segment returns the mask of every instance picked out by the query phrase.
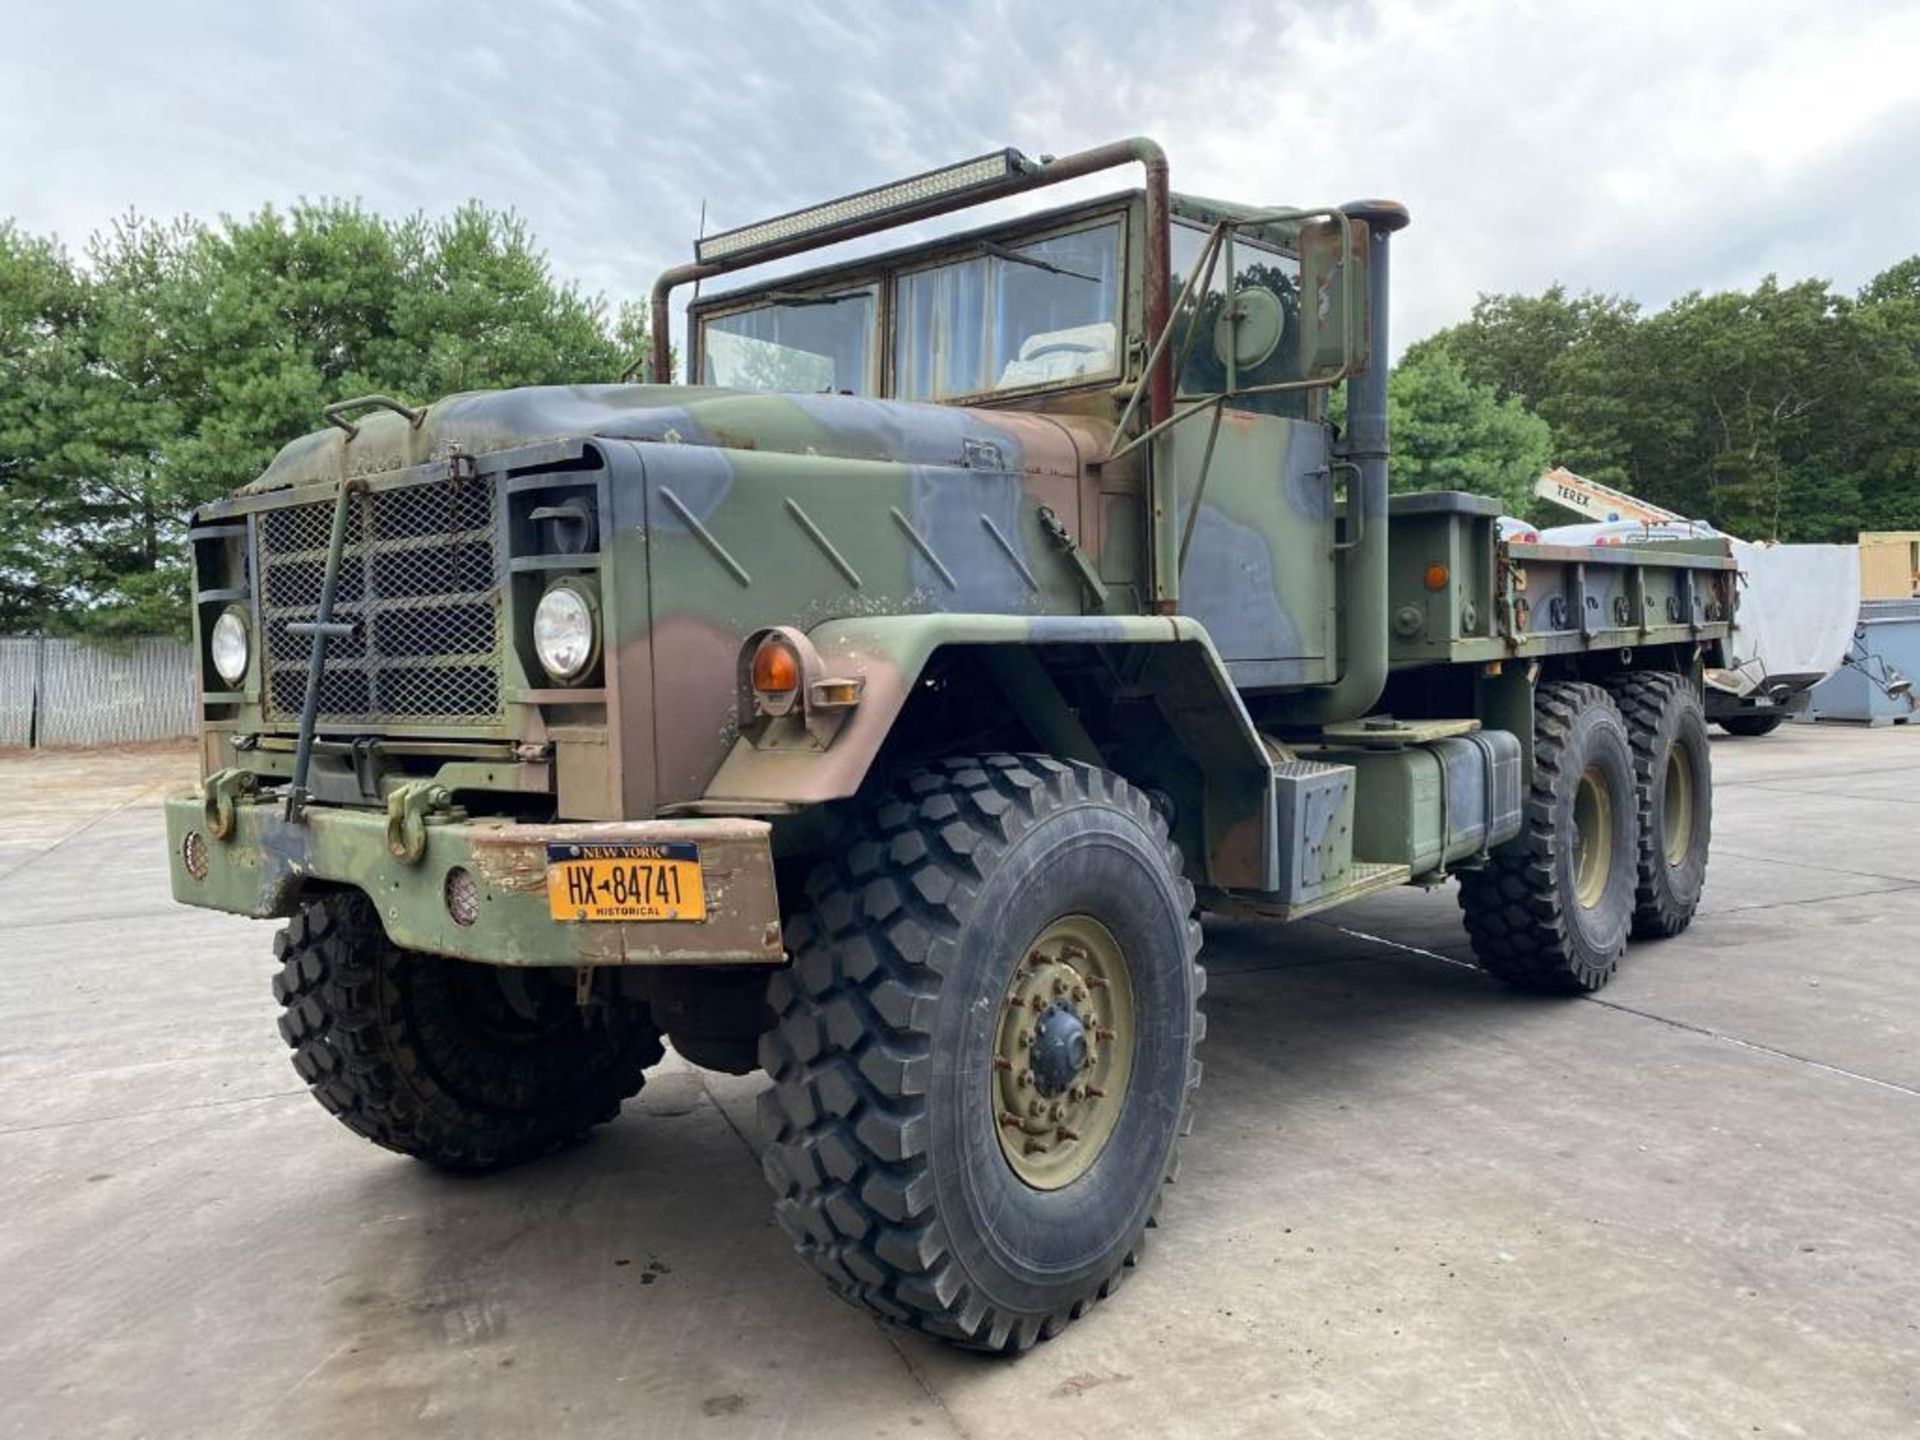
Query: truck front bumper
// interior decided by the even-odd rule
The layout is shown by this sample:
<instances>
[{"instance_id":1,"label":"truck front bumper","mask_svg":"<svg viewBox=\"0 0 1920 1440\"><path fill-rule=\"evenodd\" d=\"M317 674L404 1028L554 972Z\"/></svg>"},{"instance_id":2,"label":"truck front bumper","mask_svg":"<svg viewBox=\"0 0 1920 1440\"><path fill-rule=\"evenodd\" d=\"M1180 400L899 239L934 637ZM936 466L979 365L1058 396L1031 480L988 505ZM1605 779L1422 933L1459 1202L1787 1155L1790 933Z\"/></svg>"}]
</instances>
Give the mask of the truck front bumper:
<instances>
[{"instance_id":1,"label":"truck front bumper","mask_svg":"<svg viewBox=\"0 0 1920 1440\"><path fill-rule=\"evenodd\" d=\"M404 947L504 966L709 965L780 963L784 956L767 822L742 818L691 818L638 822L533 825L495 819L439 820L427 824L421 858L410 863L390 854L386 812L312 806L298 823L283 819L279 805L262 801L232 805L225 838L216 838L203 798L189 793L166 803L172 894L180 902L255 918L290 916L309 885L354 887L378 907L390 940ZM637 843L697 844L704 877L707 918L701 921L581 922L554 920L548 909L546 873L548 843Z\"/></svg>"}]
</instances>

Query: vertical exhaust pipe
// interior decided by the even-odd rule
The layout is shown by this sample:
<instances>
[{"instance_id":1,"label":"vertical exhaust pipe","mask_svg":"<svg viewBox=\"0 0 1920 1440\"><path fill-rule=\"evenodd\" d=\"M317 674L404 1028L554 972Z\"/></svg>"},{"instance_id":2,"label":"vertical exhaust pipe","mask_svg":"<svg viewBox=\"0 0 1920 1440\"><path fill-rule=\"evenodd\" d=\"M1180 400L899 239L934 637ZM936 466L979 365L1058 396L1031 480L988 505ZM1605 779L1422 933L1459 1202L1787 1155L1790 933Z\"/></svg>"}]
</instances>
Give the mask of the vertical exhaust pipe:
<instances>
[{"instance_id":1,"label":"vertical exhaust pipe","mask_svg":"<svg viewBox=\"0 0 1920 1440\"><path fill-rule=\"evenodd\" d=\"M1365 371L1346 381L1348 428L1338 448L1339 457L1355 466L1358 473L1349 487L1346 539L1351 547L1341 552L1339 650L1343 669L1334 684L1293 697L1283 712L1290 723L1321 724L1361 717L1373 709L1384 689L1388 665L1388 553L1387 514L1389 439L1387 412L1389 356L1389 244L1391 235L1409 224L1408 211L1396 202L1366 199L1343 206L1347 214L1368 227L1369 362Z\"/></svg>"}]
</instances>

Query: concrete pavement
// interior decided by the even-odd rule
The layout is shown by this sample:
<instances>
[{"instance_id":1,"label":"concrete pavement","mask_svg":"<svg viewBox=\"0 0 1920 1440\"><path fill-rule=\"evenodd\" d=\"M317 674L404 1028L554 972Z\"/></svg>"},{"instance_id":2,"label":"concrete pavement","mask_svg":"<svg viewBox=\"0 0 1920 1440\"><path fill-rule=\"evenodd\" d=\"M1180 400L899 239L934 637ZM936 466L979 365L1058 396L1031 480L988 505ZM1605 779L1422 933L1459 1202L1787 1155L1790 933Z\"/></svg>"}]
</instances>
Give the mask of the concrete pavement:
<instances>
[{"instance_id":1,"label":"concrete pavement","mask_svg":"<svg viewBox=\"0 0 1920 1440\"><path fill-rule=\"evenodd\" d=\"M1904 1436L1920 1428L1920 733L1789 727L1766 739L1716 741L1716 839L1703 915L1680 940L1640 948L1601 998L1555 1002L1511 995L1472 969L1451 893L1397 892L1295 927L1210 926L1210 1025L1199 1120L1146 1263L1112 1302L1019 1362L981 1360L883 1330L833 1300L786 1251L751 1153L754 1079L711 1078L669 1059L625 1118L573 1153L489 1180L456 1181L365 1145L305 1096L274 1030L267 927L170 904L154 796L192 768L188 752L0 759L0 1435L36 1436L1124 1436Z\"/></svg>"}]
</instances>

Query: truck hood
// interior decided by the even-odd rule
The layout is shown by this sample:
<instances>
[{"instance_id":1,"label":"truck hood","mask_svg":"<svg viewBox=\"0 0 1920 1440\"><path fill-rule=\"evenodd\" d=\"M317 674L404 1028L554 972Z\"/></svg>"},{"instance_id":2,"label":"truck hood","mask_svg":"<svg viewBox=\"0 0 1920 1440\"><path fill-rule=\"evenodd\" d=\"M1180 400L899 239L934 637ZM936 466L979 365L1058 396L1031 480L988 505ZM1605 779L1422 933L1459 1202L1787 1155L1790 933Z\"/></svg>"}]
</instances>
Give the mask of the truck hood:
<instances>
[{"instance_id":1,"label":"truck hood","mask_svg":"<svg viewBox=\"0 0 1920 1440\"><path fill-rule=\"evenodd\" d=\"M610 384L536 387L457 394L431 405L417 429L400 415L379 410L355 417L356 436L334 427L289 442L242 495L402 470L457 450L476 455L551 441L600 438L827 456L918 465L971 466L1026 473L1077 473L1083 464L1103 457L1111 441L1111 426L1080 418L822 394L779 394L703 387Z\"/></svg>"}]
</instances>

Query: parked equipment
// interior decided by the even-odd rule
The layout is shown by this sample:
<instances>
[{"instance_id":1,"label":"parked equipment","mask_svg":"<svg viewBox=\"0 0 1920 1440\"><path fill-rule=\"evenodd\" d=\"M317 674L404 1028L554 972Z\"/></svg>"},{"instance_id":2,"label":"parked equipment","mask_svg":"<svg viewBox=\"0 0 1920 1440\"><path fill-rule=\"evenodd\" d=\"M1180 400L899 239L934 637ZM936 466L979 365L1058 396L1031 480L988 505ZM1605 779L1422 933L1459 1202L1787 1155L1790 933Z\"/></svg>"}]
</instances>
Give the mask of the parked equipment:
<instances>
[{"instance_id":1,"label":"parked equipment","mask_svg":"<svg viewBox=\"0 0 1920 1440\"><path fill-rule=\"evenodd\" d=\"M1859 621L1844 664L1812 690L1808 715L1811 719L1873 726L1910 723L1920 706L1914 694L1913 679L1920 676L1920 599L1865 600L1860 607Z\"/></svg>"}]
</instances>

